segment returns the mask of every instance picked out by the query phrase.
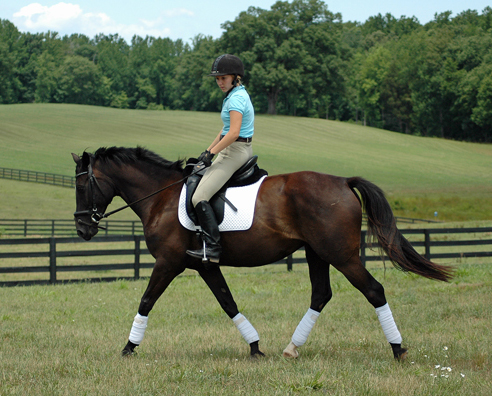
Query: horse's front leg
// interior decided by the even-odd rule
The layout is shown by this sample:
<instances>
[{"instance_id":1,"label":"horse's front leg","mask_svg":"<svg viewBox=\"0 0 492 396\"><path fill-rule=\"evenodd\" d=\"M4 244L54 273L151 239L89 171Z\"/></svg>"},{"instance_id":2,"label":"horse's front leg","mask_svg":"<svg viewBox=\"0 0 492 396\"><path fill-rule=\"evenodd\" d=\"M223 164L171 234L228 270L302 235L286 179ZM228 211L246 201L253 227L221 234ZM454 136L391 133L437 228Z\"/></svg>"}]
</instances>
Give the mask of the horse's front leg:
<instances>
[{"instance_id":1,"label":"horse's front leg","mask_svg":"<svg viewBox=\"0 0 492 396\"><path fill-rule=\"evenodd\" d=\"M329 272L330 264L322 260L308 244L305 248L306 253L306 257L309 267L309 273L312 286L311 305L297 327L288 346L283 350L283 356L287 358L297 358L299 355L297 348L302 346L306 341L318 318L322 310L332 297L332 292L330 284L330 276Z\"/></svg>"},{"instance_id":2,"label":"horse's front leg","mask_svg":"<svg viewBox=\"0 0 492 396\"><path fill-rule=\"evenodd\" d=\"M259 336L256 330L244 315L239 312L236 304L228 286L219 267L214 267L207 270L203 269L197 270L215 296L222 308L232 320L245 340L250 346L250 353L251 357L265 356L259 349Z\"/></svg>"},{"instance_id":3,"label":"horse's front leg","mask_svg":"<svg viewBox=\"0 0 492 396\"><path fill-rule=\"evenodd\" d=\"M168 263L166 263L164 259L157 259L147 288L141 300L137 315L135 316L127 345L123 348L122 355L125 356L130 355L134 353L134 349L142 342L148 322L148 316L155 303L175 277L184 271L184 267L170 267Z\"/></svg>"}]
</instances>

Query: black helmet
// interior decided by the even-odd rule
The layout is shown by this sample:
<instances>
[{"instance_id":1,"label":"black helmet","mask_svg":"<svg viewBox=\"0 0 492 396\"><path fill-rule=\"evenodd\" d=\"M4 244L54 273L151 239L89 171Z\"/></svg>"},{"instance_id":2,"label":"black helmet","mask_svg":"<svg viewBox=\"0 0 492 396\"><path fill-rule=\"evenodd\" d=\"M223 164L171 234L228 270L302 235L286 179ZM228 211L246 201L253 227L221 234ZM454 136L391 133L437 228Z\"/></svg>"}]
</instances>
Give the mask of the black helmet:
<instances>
[{"instance_id":1,"label":"black helmet","mask_svg":"<svg viewBox=\"0 0 492 396\"><path fill-rule=\"evenodd\" d=\"M211 73L208 75L214 77L218 76L231 75L238 75L244 78L244 66L241 60L236 56L228 54L225 54L218 57L214 62L212 66Z\"/></svg>"}]
</instances>

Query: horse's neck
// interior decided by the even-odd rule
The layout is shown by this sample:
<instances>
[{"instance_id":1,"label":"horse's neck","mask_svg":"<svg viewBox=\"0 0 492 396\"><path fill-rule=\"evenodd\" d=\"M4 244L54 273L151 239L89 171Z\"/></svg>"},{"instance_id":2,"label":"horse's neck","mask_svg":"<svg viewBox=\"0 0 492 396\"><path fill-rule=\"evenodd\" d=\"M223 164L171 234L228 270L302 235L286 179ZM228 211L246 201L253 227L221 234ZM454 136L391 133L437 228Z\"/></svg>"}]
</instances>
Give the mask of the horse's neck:
<instances>
[{"instance_id":1,"label":"horse's neck","mask_svg":"<svg viewBox=\"0 0 492 396\"><path fill-rule=\"evenodd\" d=\"M159 178L151 177L152 172L145 172L136 168L127 166L122 170L112 172L112 179L114 183L116 191L116 195L120 196L127 204L131 204L142 199L180 179L180 175L174 172L159 172ZM143 220L149 211L145 209L151 206L159 197L159 193L136 204L131 206L132 210Z\"/></svg>"}]
</instances>

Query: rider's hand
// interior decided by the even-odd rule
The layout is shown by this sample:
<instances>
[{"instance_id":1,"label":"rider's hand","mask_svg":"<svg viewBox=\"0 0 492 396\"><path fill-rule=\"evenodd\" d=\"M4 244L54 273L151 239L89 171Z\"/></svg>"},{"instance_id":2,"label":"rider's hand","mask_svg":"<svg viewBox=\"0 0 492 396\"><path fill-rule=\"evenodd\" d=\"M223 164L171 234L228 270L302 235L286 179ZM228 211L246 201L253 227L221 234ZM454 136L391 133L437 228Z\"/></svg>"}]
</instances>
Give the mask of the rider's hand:
<instances>
[{"instance_id":1,"label":"rider's hand","mask_svg":"<svg viewBox=\"0 0 492 396\"><path fill-rule=\"evenodd\" d=\"M211 166L212 160L215 155L216 154L211 153L210 151L206 150L199 156L198 161L199 162L203 162L206 167L207 167Z\"/></svg>"}]
</instances>

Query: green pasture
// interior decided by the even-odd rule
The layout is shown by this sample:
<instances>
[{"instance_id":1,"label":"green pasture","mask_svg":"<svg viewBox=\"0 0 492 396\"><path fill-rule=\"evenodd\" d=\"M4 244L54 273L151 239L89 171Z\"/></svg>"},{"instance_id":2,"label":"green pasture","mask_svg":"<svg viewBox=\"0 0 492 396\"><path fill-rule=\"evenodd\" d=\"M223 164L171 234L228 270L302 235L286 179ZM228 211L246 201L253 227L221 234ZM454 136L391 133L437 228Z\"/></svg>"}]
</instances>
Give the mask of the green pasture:
<instances>
[{"instance_id":1,"label":"green pasture","mask_svg":"<svg viewBox=\"0 0 492 396\"><path fill-rule=\"evenodd\" d=\"M268 170L271 175L302 170L311 170L343 176L362 176L381 186L386 192L397 216L434 219L434 212L438 211L438 220L452 221L488 220L492 218L492 146L488 145L412 136L342 122L296 117L257 115L254 151L259 157L259 165ZM52 104L0 105L0 167L23 169L69 175L73 175L74 167L70 152L81 154L84 150L93 151L102 146L143 146L170 160L183 159L197 155L206 148L221 127L220 114L199 112L126 110L76 105ZM0 218L70 218L74 209L73 191L63 188L0 180ZM133 218L131 214L119 213L117 218L124 219Z\"/></svg>"},{"instance_id":2,"label":"green pasture","mask_svg":"<svg viewBox=\"0 0 492 396\"><path fill-rule=\"evenodd\" d=\"M223 312L202 280L194 273L179 277L173 282L151 312L147 332L136 356L122 359L120 352L126 342L146 281L119 281L110 283L0 288L0 329L2 336L0 386L0 395L304 395L308 394L414 396L456 395L471 396L492 394L491 346L492 296L492 268L490 263L472 264L461 263L458 267L456 278L450 283L437 282L391 270L372 270L373 274L385 287L387 297L409 353L408 359L401 363L395 362L372 307L338 272L332 271L333 298L322 313L307 342L300 350L300 358L294 361L285 359L280 355L309 305L310 285L306 265L296 265L290 274L283 266L249 269L224 269L225 274L240 309L258 330L264 358L251 361L248 356L249 349L230 319Z\"/></svg>"},{"instance_id":3,"label":"green pasture","mask_svg":"<svg viewBox=\"0 0 492 396\"><path fill-rule=\"evenodd\" d=\"M460 259L449 262L456 266L456 277L448 284L402 273L374 262L367 268L382 284L409 353L407 361L395 363L372 306L339 272L332 270L333 299L325 308L297 360L285 360L281 353L308 307L311 291L307 266L297 263L291 273L282 265L245 269L224 268L223 272L240 309L259 331L264 359L249 360L249 348L199 276L190 269L174 280L151 312L145 339L133 358L120 357L148 280L0 288L0 395L301 395L308 394L392 396L492 395L492 373L491 369L492 265L488 258ZM323 120L258 115L254 147L261 166L273 174L307 169L345 176L359 175L376 183L385 190L397 216L434 219L434 210L445 223L431 227L491 226L492 146L410 136L349 124ZM71 152L93 151L102 146L144 146L171 160L199 155L221 127L218 113L119 110L81 105L0 105L0 167L24 169L71 175L75 172ZM76 205L72 189L0 179L0 218L71 218ZM106 263L107 257L95 259L67 257L60 265ZM15 259L13 265L46 265L46 259ZM118 219L135 219L129 209L114 216ZM84 274L67 272L64 279L81 278ZM117 257L110 260L132 261L129 257ZM12 280L11 275L3 275L1 280ZM111 206L123 205L118 198ZM119 276L108 272L99 276ZM132 276L128 270L120 276ZM96 243L86 243L88 250Z\"/></svg>"}]
</instances>

